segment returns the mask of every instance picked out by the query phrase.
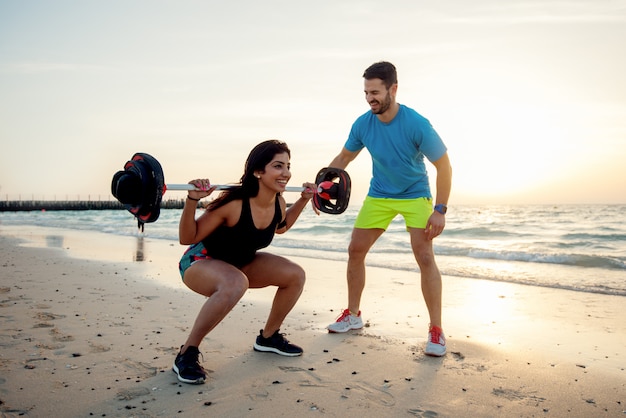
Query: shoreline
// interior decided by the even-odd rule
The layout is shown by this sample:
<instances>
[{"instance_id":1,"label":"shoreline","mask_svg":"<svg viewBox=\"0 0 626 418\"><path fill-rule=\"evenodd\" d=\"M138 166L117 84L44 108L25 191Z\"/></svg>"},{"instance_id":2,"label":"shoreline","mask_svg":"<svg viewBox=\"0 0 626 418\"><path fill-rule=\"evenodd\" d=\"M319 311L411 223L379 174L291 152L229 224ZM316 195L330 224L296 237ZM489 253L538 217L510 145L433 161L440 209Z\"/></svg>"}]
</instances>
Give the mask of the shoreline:
<instances>
[{"instance_id":1,"label":"shoreline","mask_svg":"<svg viewBox=\"0 0 626 418\"><path fill-rule=\"evenodd\" d=\"M416 273L370 267L362 306L367 327L359 332L331 336L323 329L338 316L345 301L345 263L288 256L307 270L307 282L300 300L280 330L305 350L304 357L293 359L252 351L252 343L267 314L274 289L251 290L200 346L210 380L203 386L181 385L170 370L174 357L204 299L183 286L175 264L185 248L169 241L56 229L46 236L40 227L0 227L1 268L0 297L0 411L6 415L55 416L171 416L178 413L246 416L251 414L289 416L315 411L331 416L537 416L622 416L626 407L625 333L623 297L444 276L444 329L448 338L448 355L439 360L422 354L428 323Z\"/></svg>"}]
</instances>

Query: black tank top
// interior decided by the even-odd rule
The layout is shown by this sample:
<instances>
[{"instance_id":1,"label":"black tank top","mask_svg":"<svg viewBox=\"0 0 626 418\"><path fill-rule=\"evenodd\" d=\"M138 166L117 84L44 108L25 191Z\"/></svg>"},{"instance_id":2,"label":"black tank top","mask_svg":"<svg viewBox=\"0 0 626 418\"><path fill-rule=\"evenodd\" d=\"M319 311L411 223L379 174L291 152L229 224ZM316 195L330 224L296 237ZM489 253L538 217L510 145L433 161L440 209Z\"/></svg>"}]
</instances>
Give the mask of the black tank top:
<instances>
[{"instance_id":1,"label":"black tank top","mask_svg":"<svg viewBox=\"0 0 626 418\"><path fill-rule=\"evenodd\" d=\"M257 250L264 248L270 245L274 236L277 225L281 222L282 216L279 200L280 199L276 198L274 218L268 227L261 230L255 227L250 206L249 197L242 200L242 208L239 220L234 226L230 227L223 225L219 227L211 234L202 241L208 255L216 259L222 260L240 268L251 262L253 260Z\"/></svg>"}]
</instances>

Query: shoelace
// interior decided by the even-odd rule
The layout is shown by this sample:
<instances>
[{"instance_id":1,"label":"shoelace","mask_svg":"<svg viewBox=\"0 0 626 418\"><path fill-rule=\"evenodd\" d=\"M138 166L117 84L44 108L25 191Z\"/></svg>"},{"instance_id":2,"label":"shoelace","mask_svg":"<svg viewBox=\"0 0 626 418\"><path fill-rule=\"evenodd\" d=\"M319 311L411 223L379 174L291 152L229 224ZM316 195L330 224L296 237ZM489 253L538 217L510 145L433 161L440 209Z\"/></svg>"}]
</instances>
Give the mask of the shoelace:
<instances>
[{"instance_id":1,"label":"shoelace","mask_svg":"<svg viewBox=\"0 0 626 418\"><path fill-rule=\"evenodd\" d=\"M204 362L204 360L202 352L198 351L197 354L189 352L190 353L186 352L183 354L184 362L194 364L199 364L199 357L202 357L202 361Z\"/></svg>"},{"instance_id":2,"label":"shoelace","mask_svg":"<svg viewBox=\"0 0 626 418\"><path fill-rule=\"evenodd\" d=\"M431 342L437 344L441 344L440 340L441 334L441 330L437 328L432 328L430 332L431 338Z\"/></svg>"},{"instance_id":3,"label":"shoelace","mask_svg":"<svg viewBox=\"0 0 626 418\"><path fill-rule=\"evenodd\" d=\"M284 347L288 345L289 341L285 338L284 333L276 333L267 339L267 340L271 340L273 344L280 347Z\"/></svg>"},{"instance_id":4,"label":"shoelace","mask_svg":"<svg viewBox=\"0 0 626 418\"><path fill-rule=\"evenodd\" d=\"M349 310L347 309L342 312L342 313L338 318L336 321L337 322L341 322L346 320L351 314Z\"/></svg>"},{"instance_id":5,"label":"shoelace","mask_svg":"<svg viewBox=\"0 0 626 418\"><path fill-rule=\"evenodd\" d=\"M289 341L284 337L284 334L279 334L280 336L280 344L283 348L288 346L289 345Z\"/></svg>"}]
</instances>

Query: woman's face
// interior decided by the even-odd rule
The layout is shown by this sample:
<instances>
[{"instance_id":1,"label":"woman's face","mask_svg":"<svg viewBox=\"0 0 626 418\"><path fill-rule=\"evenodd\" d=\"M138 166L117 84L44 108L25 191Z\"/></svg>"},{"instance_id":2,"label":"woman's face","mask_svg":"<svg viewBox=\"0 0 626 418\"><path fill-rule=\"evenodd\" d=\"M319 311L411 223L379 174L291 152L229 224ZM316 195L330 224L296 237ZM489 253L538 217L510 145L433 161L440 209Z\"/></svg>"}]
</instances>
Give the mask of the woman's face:
<instances>
[{"instance_id":1,"label":"woman's face","mask_svg":"<svg viewBox=\"0 0 626 418\"><path fill-rule=\"evenodd\" d=\"M290 161L289 154L285 152L276 154L269 163L265 166L264 171L255 173L260 180L259 180L261 184L277 192L277 193L284 192L286 186L291 177L290 166Z\"/></svg>"}]
</instances>

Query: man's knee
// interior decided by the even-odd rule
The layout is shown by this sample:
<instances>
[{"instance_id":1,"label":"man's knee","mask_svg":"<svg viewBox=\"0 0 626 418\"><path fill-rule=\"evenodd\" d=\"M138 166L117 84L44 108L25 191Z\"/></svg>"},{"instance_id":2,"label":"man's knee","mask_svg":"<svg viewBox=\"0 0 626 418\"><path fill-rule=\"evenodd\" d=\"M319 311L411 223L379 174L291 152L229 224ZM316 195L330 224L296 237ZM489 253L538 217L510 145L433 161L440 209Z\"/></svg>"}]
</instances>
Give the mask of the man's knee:
<instances>
[{"instance_id":1,"label":"man's knee","mask_svg":"<svg viewBox=\"0 0 626 418\"><path fill-rule=\"evenodd\" d=\"M359 240L352 239L348 247L348 254L350 259L357 260L361 260L365 258L371 246L365 244Z\"/></svg>"},{"instance_id":2,"label":"man's knee","mask_svg":"<svg viewBox=\"0 0 626 418\"><path fill-rule=\"evenodd\" d=\"M434 254L432 250L428 249L414 249L414 256L421 270L426 270L436 266Z\"/></svg>"}]
</instances>

